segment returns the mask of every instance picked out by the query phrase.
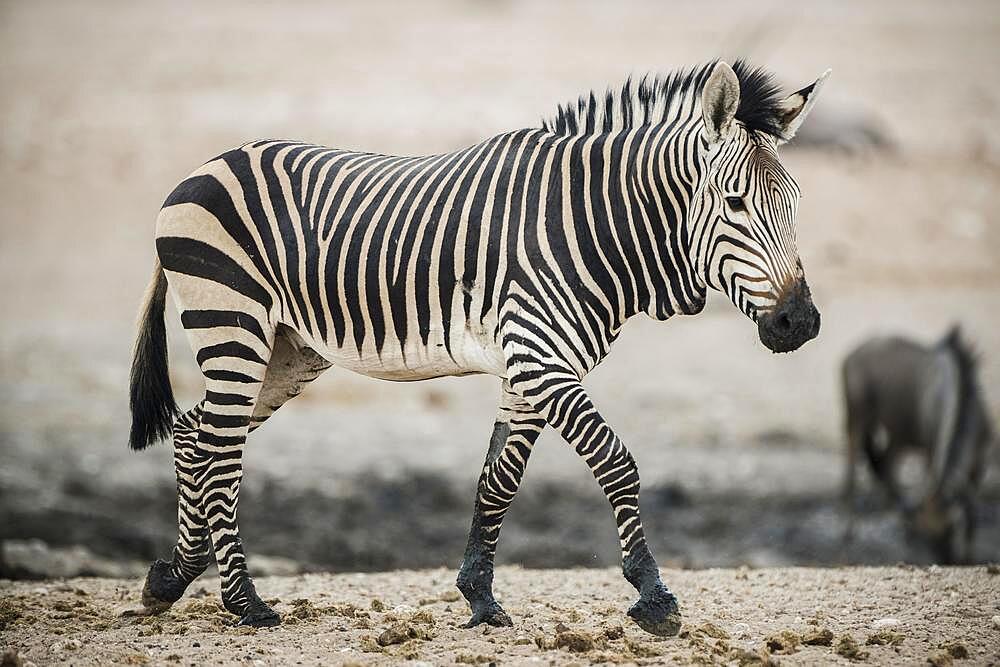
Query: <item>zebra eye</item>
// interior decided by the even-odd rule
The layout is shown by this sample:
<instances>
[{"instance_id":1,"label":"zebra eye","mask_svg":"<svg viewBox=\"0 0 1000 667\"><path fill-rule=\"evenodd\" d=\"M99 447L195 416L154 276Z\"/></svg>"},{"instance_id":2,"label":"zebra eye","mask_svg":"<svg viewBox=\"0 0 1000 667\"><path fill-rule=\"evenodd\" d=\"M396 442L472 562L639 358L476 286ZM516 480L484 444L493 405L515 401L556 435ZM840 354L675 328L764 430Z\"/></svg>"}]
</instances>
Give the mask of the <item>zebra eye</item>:
<instances>
[{"instance_id":1,"label":"zebra eye","mask_svg":"<svg viewBox=\"0 0 1000 667\"><path fill-rule=\"evenodd\" d=\"M734 211L739 212L745 211L746 209L744 202L742 197L735 196L725 197L727 205Z\"/></svg>"}]
</instances>

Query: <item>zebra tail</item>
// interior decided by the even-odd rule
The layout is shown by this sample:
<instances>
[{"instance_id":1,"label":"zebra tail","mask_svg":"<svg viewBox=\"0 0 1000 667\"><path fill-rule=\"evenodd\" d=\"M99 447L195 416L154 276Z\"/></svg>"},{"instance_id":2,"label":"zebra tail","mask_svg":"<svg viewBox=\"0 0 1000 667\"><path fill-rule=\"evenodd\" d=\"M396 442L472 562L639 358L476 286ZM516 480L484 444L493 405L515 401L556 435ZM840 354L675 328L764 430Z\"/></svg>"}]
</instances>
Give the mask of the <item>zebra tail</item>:
<instances>
[{"instance_id":1,"label":"zebra tail","mask_svg":"<svg viewBox=\"0 0 1000 667\"><path fill-rule=\"evenodd\" d=\"M132 450L142 450L160 440L169 437L177 410L169 378L167 346L164 317L167 282L158 259L154 268L153 276L145 294L131 369L130 386L130 407L132 418L129 444Z\"/></svg>"}]
</instances>

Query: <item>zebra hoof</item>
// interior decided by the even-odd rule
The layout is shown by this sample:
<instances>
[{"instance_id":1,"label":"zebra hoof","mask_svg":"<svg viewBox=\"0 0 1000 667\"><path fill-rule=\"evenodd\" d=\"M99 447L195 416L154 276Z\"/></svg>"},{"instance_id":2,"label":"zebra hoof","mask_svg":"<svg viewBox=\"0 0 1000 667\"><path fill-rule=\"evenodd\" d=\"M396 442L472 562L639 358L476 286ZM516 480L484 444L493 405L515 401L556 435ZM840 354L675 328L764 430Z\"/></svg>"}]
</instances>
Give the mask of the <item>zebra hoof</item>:
<instances>
[{"instance_id":1,"label":"zebra hoof","mask_svg":"<svg viewBox=\"0 0 1000 667\"><path fill-rule=\"evenodd\" d=\"M491 604L485 605L480 609L474 610L473 614L469 621L461 627L468 629L472 628L484 623L491 626L498 627L512 627L513 623L510 617L502 608L499 604L494 601Z\"/></svg>"},{"instance_id":2,"label":"zebra hoof","mask_svg":"<svg viewBox=\"0 0 1000 667\"><path fill-rule=\"evenodd\" d=\"M681 627L681 617L676 597L663 586L650 596L643 596L628 610L628 614L637 625L646 632L659 636L668 637L677 635Z\"/></svg>"},{"instance_id":3,"label":"zebra hoof","mask_svg":"<svg viewBox=\"0 0 1000 667\"><path fill-rule=\"evenodd\" d=\"M187 584L173 575L170 570L170 563L157 559L150 567L144 586L141 599L143 607L151 614L162 613L171 607L173 603L180 599L185 591Z\"/></svg>"},{"instance_id":4,"label":"zebra hoof","mask_svg":"<svg viewBox=\"0 0 1000 667\"><path fill-rule=\"evenodd\" d=\"M241 616L238 626L263 627L273 627L278 625L282 622L280 616L265 603L259 601L250 607L246 613Z\"/></svg>"}]
</instances>

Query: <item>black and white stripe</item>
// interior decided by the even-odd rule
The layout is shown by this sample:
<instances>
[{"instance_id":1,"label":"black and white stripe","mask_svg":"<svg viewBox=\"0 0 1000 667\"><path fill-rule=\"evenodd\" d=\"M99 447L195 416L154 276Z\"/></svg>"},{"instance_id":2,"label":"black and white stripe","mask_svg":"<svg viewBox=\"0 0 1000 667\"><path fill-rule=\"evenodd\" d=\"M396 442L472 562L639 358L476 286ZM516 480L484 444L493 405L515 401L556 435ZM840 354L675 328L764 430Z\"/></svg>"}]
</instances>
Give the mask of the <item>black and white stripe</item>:
<instances>
[{"instance_id":1,"label":"black and white stripe","mask_svg":"<svg viewBox=\"0 0 1000 667\"><path fill-rule=\"evenodd\" d=\"M587 462L612 505L619 532L625 575L642 594L630 613L645 629L670 632L677 603L661 582L639 521L639 478L633 457L591 402L580 380L603 359L628 318L642 312L658 319L700 312L709 286L721 290L759 326L762 340L774 350L792 349L816 334L819 319L809 299L793 238L798 188L778 161L777 146L791 137L814 100L820 81L783 100L763 72L720 63L623 88L599 101L591 94L540 128L508 132L456 153L427 157L397 157L331 149L290 141L258 141L225 153L202 166L169 195L158 218L155 243L160 264L150 288L133 371L133 448L143 448L168 431L173 402L166 373L162 312L166 281L205 379L206 397L173 425L179 496L180 537L171 563L157 562L146 583L148 607L167 607L206 566L210 540L220 569L226 606L251 624L277 623L277 616L258 597L248 575L235 519L245 435L332 364L378 378L402 381L486 372L503 378L500 409L479 487L469 545L458 584L474 609L471 622L510 623L492 595L492 562L502 520L520 483L533 443L546 424L556 428Z\"/></svg>"}]
</instances>

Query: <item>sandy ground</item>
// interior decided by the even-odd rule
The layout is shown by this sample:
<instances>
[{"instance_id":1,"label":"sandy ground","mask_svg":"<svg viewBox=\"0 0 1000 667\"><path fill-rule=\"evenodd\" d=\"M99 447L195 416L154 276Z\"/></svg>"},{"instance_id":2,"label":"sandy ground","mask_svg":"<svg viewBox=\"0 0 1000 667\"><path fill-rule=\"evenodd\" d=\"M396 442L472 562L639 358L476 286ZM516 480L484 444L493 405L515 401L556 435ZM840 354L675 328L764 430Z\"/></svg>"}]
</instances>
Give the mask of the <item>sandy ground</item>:
<instances>
[{"instance_id":1,"label":"sandy ground","mask_svg":"<svg viewBox=\"0 0 1000 667\"><path fill-rule=\"evenodd\" d=\"M513 628L460 629L469 611L452 586L452 573L444 570L261 578L257 586L285 618L282 627L260 630L235 627L207 581L193 584L193 592L163 616L125 619L119 616L138 595L140 580L74 579L44 584L0 582L0 645L37 664L180 664L184 665L399 664L408 661L429 664L761 664L771 660L787 665L868 663L902 665L927 663L985 665L1000 662L1000 576L983 568L919 568L665 570L665 579L681 600L685 620L679 637L664 640L642 632L623 615L634 594L616 570L526 570L508 567L497 571L497 593L516 623Z\"/></svg>"}]
</instances>

